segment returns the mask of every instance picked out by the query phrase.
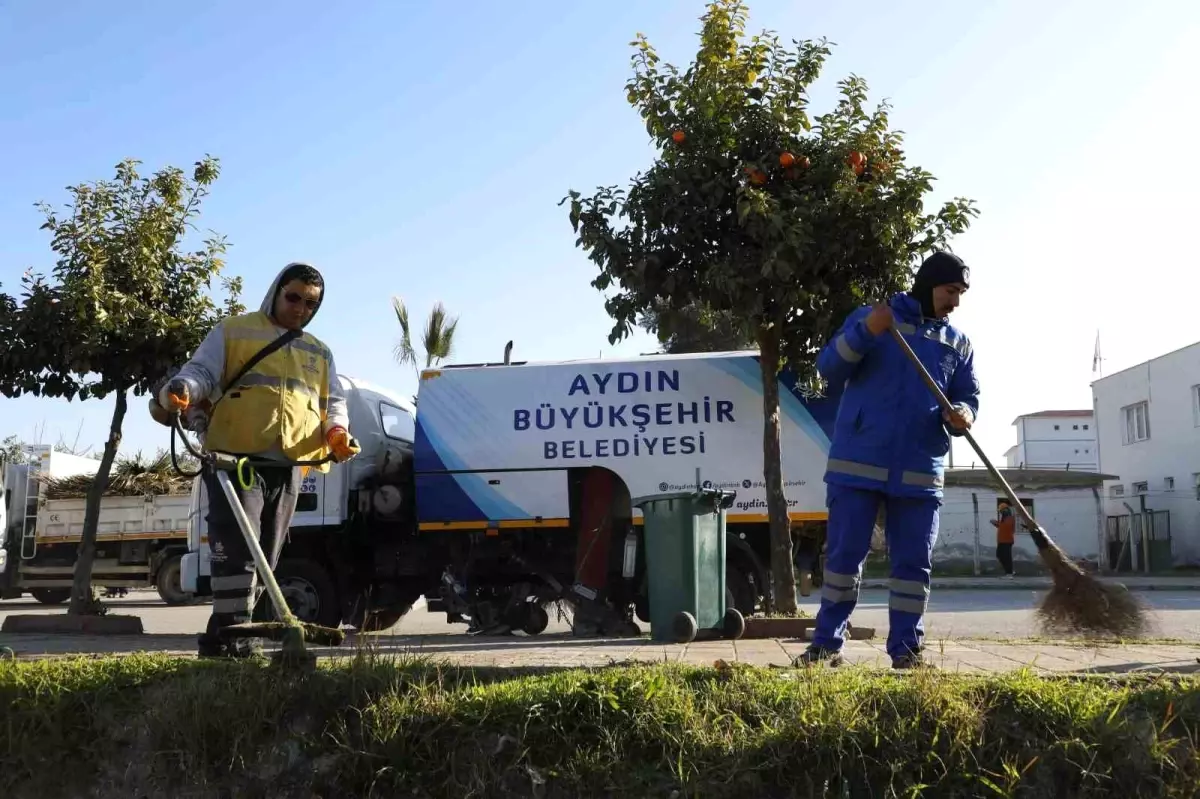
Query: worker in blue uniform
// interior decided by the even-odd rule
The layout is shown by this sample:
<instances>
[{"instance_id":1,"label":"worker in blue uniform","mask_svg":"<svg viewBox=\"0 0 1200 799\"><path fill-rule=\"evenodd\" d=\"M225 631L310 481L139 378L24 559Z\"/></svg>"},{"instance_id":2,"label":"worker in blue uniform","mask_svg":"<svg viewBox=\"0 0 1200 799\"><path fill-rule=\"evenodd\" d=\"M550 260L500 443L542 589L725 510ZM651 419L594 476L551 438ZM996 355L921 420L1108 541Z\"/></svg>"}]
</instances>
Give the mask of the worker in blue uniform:
<instances>
[{"instance_id":1,"label":"worker in blue uniform","mask_svg":"<svg viewBox=\"0 0 1200 799\"><path fill-rule=\"evenodd\" d=\"M873 307L867 305L852 312L818 357L817 369L831 385L845 385L837 413L825 477L828 509L827 550L820 606L811 646L795 660L798 665L822 662L838 666L850 616L858 600L861 575L878 513L882 506L891 568L887 649L895 669L922 666L923 618L930 591L931 559L943 496L944 461L954 437L970 428L979 410L979 384L975 373L972 347L967 337L947 321L969 287L969 269L957 255L936 251L921 264L911 289ZM900 332L955 408L945 414L913 365L888 331L893 327Z\"/></svg>"}]
</instances>

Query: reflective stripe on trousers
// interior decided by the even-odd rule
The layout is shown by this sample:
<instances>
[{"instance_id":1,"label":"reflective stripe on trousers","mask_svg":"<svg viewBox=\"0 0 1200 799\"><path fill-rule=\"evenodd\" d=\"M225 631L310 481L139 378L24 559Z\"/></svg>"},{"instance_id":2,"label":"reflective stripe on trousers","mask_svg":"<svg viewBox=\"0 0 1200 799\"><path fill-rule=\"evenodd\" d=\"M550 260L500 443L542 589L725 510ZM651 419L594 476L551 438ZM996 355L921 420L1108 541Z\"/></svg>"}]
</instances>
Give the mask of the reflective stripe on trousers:
<instances>
[{"instance_id":1,"label":"reflective stripe on trousers","mask_svg":"<svg viewBox=\"0 0 1200 799\"><path fill-rule=\"evenodd\" d=\"M249 618L252 610L252 598L257 575L251 572L228 575L213 575L210 582L213 595L213 613Z\"/></svg>"},{"instance_id":2,"label":"reflective stripe on trousers","mask_svg":"<svg viewBox=\"0 0 1200 799\"><path fill-rule=\"evenodd\" d=\"M890 579L889 609L914 614L924 614L927 607L929 592L929 586L919 581L894 578Z\"/></svg>"},{"instance_id":3,"label":"reflective stripe on trousers","mask_svg":"<svg viewBox=\"0 0 1200 799\"><path fill-rule=\"evenodd\" d=\"M831 571L827 567L823 573L823 582L821 594L822 600L832 603L856 602L859 596L860 578L857 574L843 574Z\"/></svg>"}]
</instances>

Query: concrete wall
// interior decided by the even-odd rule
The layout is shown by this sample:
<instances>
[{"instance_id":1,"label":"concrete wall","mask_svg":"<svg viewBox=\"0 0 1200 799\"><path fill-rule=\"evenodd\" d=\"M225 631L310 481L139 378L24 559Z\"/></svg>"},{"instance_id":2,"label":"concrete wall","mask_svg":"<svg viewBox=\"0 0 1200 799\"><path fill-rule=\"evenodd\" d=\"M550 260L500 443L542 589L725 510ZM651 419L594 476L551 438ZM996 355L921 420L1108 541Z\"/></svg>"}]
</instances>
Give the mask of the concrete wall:
<instances>
[{"instance_id":1,"label":"concrete wall","mask_svg":"<svg viewBox=\"0 0 1200 799\"><path fill-rule=\"evenodd\" d=\"M1135 509L1170 510L1171 517L1172 554L1175 565L1200 565L1200 502L1197 498L1197 485L1200 481L1200 418L1197 414L1196 387L1200 382L1200 342L1093 382L1092 388L1100 455L1099 471L1120 477L1104 485L1108 514L1127 515L1126 502ZM1135 442L1126 441L1124 408L1146 401L1149 424L1149 439ZM1138 483L1146 483L1144 491L1139 490Z\"/></svg>"},{"instance_id":2,"label":"concrete wall","mask_svg":"<svg viewBox=\"0 0 1200 799\"><path fill-rule=\"evenodd\" d=\"M977 552L981 574L1000 573L1000 567L995 557L996 533L989 520L996 518L997 504L1004 494L987 488L948 486L940 516L939 533L933 554L935 575L940 569L958 572L973 568ZM1090 488L1071 488L1018 492L1026 506L1031 499L1034 518L1045 528L1055 542L1074 559L1096 564L1100 550L1100 524L1097 498ZM1036 548L1027 532L1018 523L1013 557L1019 573L1022 561L1038 561ZM978 540L976 536L976 521L972 494L978 501Z\"/></svg>"}]
</instances>

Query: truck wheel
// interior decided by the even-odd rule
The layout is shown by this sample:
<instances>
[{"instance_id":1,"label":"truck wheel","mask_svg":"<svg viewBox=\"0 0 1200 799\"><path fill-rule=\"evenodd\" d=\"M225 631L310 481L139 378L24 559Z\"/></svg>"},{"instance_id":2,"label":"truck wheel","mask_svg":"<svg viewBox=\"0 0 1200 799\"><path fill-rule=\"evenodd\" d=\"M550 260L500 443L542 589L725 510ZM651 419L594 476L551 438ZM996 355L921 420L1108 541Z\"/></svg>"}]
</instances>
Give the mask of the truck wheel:
<instances>
[{"instance_id":1,"label":"truck wheel","mask_svg":"<svg viewBox=\"0 0 1200 799\"><path fill-rule=\"evenodd\" d=\"M183 591L181 585L181 567L182 555L175 555L168 558L159 569L156 579L156 588L161 599L169 606L178 606L194 604L195 599L194 595Z\"/></svg>"},{"instance_id":2,"label":"truck wheel","mask_svg":"<svg viewBox=\"0 0 1200 799\"><path fill-rule=\"evenodd\" d=\"M291 611L300 621L330 628L339 628L341 621L341 610L335 584L323 567L313 560L294 558L281 560L275 571L275 577ZM276 617L272 603L264 587L259 596L253 615L255 621L273 621Z\"/></svg>"},{"instance_id":3,"label":"truck wheel","mask_svg":"<svg viewBox=\"0 0 1200 799\"><path fill-rule=\"evenodd\" d=\"M30 592L34 599L40 603L50 605L57 605L62 604L70 600L71 594L71 589L67 588L33 588Z\"/></svg>"},{"instance_id":4,"label":"truck wheel","mask_svg":"<svg viewBox=\"0 0 1200 799\"><path fill-rule=\"evenodd\" d=\"M537 635L545 631L548 625L549 619L548 613L541 605L534 603L527 603L529 606L525 615L526 617L521 627L522 631L531 636Z\"/></svg>"},{"instance_id":5,"label":"truck wheel","mask_svg":"<svg viewBox=\"0 0 1200 799\"><path fill-rule=\"evenodd\" d=\"M356 627L359 632L383 632L392 628L405 616L410 608L398 609L394 608L368 612L364 621Z\"/></svg>"}]
</instances>

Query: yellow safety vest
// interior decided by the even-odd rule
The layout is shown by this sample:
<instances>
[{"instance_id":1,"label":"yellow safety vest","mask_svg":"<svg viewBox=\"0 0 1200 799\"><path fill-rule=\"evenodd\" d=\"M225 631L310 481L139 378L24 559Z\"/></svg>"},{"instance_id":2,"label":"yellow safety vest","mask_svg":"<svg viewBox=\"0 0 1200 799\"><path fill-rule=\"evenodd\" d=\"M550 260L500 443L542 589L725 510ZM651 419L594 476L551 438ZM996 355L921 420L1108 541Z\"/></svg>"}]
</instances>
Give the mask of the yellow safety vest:
<instances>
[{"instance_id":1,"label":"yellow safety vest","mask_svg":"<svg viewBox=\"0 0 1200 799\"><path fill-rule=\"evenodd\" d=\"M278 445L286 456L295 461L318 460L329 455L323 427L327 414L330 351L312 334L304 333L262 360L231 386L214 409L205 437L205 447L211 450L244 455L264 453ZM225 320L223 326L225 362L221 381L223 386L261 349L281 334L264 312L253 312ZM328 473L331 464L312 468Z\"/></svg>"}]
</instances>

